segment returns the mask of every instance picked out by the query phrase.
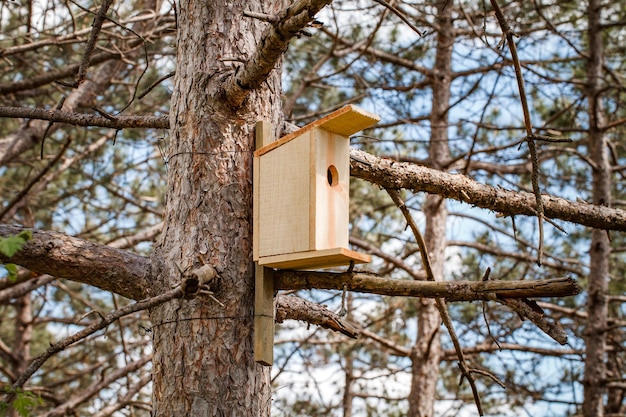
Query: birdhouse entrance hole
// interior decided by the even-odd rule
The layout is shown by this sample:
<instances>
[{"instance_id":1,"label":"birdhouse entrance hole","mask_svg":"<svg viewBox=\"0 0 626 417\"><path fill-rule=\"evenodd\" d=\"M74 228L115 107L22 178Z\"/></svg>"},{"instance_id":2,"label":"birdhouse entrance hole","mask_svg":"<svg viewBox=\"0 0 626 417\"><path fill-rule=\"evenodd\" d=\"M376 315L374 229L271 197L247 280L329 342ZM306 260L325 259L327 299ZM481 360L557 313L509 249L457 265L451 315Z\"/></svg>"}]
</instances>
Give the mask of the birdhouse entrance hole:
<instances>
[{"instance_id":1,"label":"birdhouse entrance hole","mask_svg":"<svg viewBox=\"0 0 626 417\"><path fill-rule=\"evenodd\" d=\"M327 170L327 179L328 183L330 186L334 186L338 185L339 181L339 175L337 169L334 165L330 165Z\"/></svg>"}]
</instances>

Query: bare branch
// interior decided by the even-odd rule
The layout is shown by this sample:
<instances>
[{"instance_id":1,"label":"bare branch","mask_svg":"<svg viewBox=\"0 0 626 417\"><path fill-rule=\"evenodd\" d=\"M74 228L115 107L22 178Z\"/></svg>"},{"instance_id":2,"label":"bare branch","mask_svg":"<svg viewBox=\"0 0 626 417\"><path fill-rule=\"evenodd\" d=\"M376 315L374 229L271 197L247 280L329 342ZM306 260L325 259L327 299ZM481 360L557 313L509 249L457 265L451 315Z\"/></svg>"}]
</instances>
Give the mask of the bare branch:
<instances>
[{"instance_id":1,"label":"bare branch","mask_svg":"<svg viewBox=\"0 0 626 417\"><path fill-rule=\"evenodd\" d=\"M422 87L430 85L433 74L434 76L432 69L421 66L417 64L412 60L402 58L396 54L393 54L376 49L365 43L354 43L342 38L338 37L327 28L322 28L321 30L335 41L340 44L350 49L363 49L366 54L374 57L382 61L391 63L405 68L411 71L415 71L426 76L425 80L420 82L420 86ZM334 56L335 55L341 54L336 51L333 51ZM414 88L417 86L411 86Z\"/></svg>"},{"instance_id":2,"label":"bare branch","mask_svg":"<svg viewBox=\"0 0 626 417\"><path fill-rule=\"evenodd\" d=\"M74 87L76 87L83 82L89 66L92 54L94 50L97 39L105 19L108 10L113 1L114 0L104 0L95 16L92 24L92 28L85 50L84 55L74 82Z\"/></svg>"},{"instance_id":3,"label":"bare branch","mask_svg":"<svg viewBox=\"0 0 626 417\"><path fill-rule=\"evenodd\" d=\"M23 248L10 259L0 254L0 262L11 262L35 271L84 283L134 299L142 299L145 295L146 289L150 287L146 279L150 269L149 259L129 252L94 243L52 231L33 230L33 237ZM0 237L4 237L18 234L26 228L16 226L0 225Z\"/></svg>"},{"instance_id":4,"label":"bare branch","mask_svg":"<svg viewBox=\"0 0 626 417\"><path fill-rule=\"evenodd\" d=\"M461 379L466 378L471 388L477 409L480 416L484 415L480 399L474 378L466 361L455 329L444 299L436 296L435 301L437 309L452 341L458 358L458 364L461 371ZM402 200L398 191L394 189L386 189L387 192L393 201L402 213L418 244L424 268L429 282L436 282L436 278L431 267L431 263L426 243L411 214L404 201Z\"/></svg>"},{"instance_id":5,"label":"bare branch","mask_svg":"<svg viewBox=\"0 0 626 417\"><path fill-rule=\"evenodd\" d=\"M410 349L400 346L381 336L348 320L343 319L337 314L320 305L301 298L300 297L279 295L277 298L276 322L281 323L286 319L299 320L338 332L353 338L360 336L368 338L388 349L393 351L395 355L407 357L410 355Z\"/></svg>"},{"instance_id":6,"label":"bare branch","mask_svg":"<svg viewBox=\"0 0 626 417\"><path fill-rule=\"evenodd\" d=\"M116 248L121 249L129 248L134 246L139 243L147 241L153 241L158 234L160 234L163 227L163 221L139 231L135 234L131 236L122 236L114 240L107 243L107 246Z\"/></svg>"},{"instance_id":7,"label":"bare branch","mask_svg":"<svg viewBox=\"0 0 626 417\"><path fill-rule=\"evenodd\" d=\"M90 26L62 35L54 36L24 44L14 45L0 50L0 57L7 57L12 55L21 54L25 52L33 51L51 45L61 45L77 43L81 43L86 40L81 36L91 33L92 29ZM120 26L125 28L127 24L154 20L156 17L161 22L168 24L172 24L174 20L167 16L159 15L151 11L143 11L141 14L133 16L131 18L117 22L110 21L103 24L101 29L107 29L116 26ZM91 66L102 61L92 62L97 56L99 60L99 55L93 55L91 62ZM77 65L74 71L76 73Z\"/></svg>"},{"instance_id":8,"label":"bare branch","mask_svg":"<svg viewBox=\"0 0 626 417\"><path fill-rule=\"evenodd\" d=\"M545 356L560 357L567 355L575 355L579 356L583 354L583 350L573 349L554 349L510 343L500 343L496 345L495 343L483 343L470 347L463 348L464 355L473 355L483 353L491 353L499 351L516 351L527 352ZM456 353L452 348L444 351L444 360L452 361L456 359Z\"/></svg>"},{"instance_id":9,"label":"bare branch","mask_svg":"<svg viewBox=\"0 0 626 417\"><path fill-rule=\"evenodd\" d=\"M136 21L136 27L146 29L137 31L133 29L133 33L141 33L143 38L124 42L125 48L114 53L92 54L89 65L93 67L97 63L107 61L67 95L62 111L73 112L84 106L93 106L93 101L104 92L126 66L129 59L136 55L138 47L145 46L145 42L160 36L170 31L174 22L173 20L156 18L148 22ZM38 121L26 124L7 136L0 139L0 164L4 164L15 159L20 154L40 143L46 124ZM0 83L0 95L26 90L30 90L67 77L74 77L79 69L79 65L71 65L61 70L51 70L40 76L31 77L26 80L7 83ZM104 127L118 128L130 126L117 126L108 124ZM153 23L164 23L156 29ZM50 133L59 126L55 124L52 128ZM89 124L78 124L83 126Z\"/></svg>"},{"instance_id":10,"label":"bare branch","mask_svg":"<svg viewBox=\"0 0 626 417\"><path fill-rule=\"evenodd\" d=\"M151 375L147 374L141 378L138 382L134 384L132 388L130 388L126 394L118 398L116 402L108 405L100 410L95 414L92 415L92 417L108 417L112 415L117 411L129 405L132 401L134 396L144 387L151 381Z\"/></svg>"},{"instance_id":11,"label":"bare branch","mask_svg":"<svg viewBox=\"0 0 626 417\"><path fill-rule=\"evenodd\" d=\"M395 256L389 254L385 252L377 246L363 239L361 239L351 236L349 240L351 245L359 247L367 252L371 255L381 258L391 265L389 268L398 268L407 272L410 276L416 280L426 280L426 273L422 270L417 270L403 260ZM379 271L379 273L384 274L384 272Z\"/></svg>"},{"instance_id":12,"label":"bare branch","mask_svg":"<svg viewBox=\"0 0 626 417\"><path fill-rule=\"evenodd\" d=\"M363 151L351 149L351 175L387 188L403 188L415 191L422 191L463 202L479 207L493 210L506 215L519 215L536 216L536 203L534 194L525 192L502 189L479 183L461 174L452 174L417 165L399 162L389 159L378 158ZM544 213L547 218L558 219L600 229L626 231L626 211L607 207L575 202L548 195L542 195Z\"/></svg>"},{"instance_id":13,"label":"bare branch","mask_svg":"<svg viewBox=\"0 0 626 417\"><path fill-rule=\"evenodd\" d=\"M337 314L332 312L323 306L313 302L294 296L289 296L279 295L277 298L276 322L281 323L286 319L299 320L338 332L352 338L356 338L360 330L349 322L343 319Z\"/></svg>"},{"instance_id":14,"label":"bare branch","mask_svg":"<svg viewBox=\"0 0 626 417\"><path fill-rule=\"evenodd\" d=\"M509 26L499 6L497 0L490 0L496 16L505 37L506 37L514 67L520 96L520 100L522 107L526 132L526 142L528 143L532 166L532 172L531 179L533 190L535 197L539 231L539 235L537 263L540 267L542 263L543 245L544 236L543 225L544 210L539 181L539 166L537 152L528 103L526 95L523 76L521 72L521 67L514 38L515 34Z\"/></svg>"},{"instance_id":15,"label":"bare branch","mask_svg":"<svg viewBox=\"0 0 626 417\"><path fill-rule=\"evenodd\" d=\"M0 280L0 291L10 288L14 287L17 285L28 281L37 276L30 271L23 269L19 269L17 275L17 276L12 279L8 279L8 276ZM2 302L0 300L0 305Z\"/></svg>"},{"instance_id":16,"label":"bare branch","mask_svg":"<svg viewBox=\"0 0 626 417\"><path fill-rule=\"evenodd\" d=\"M345 286L348 291L379 294L389 296L401 296L431 298L443 298L447 301L465 301L525 298L550 297L561 297L578 294L580 289L573 279L567 277L555 278L547 280L497 281L451 281L441 282L391 279L363 273L339 273L283 270L277 270L274 276L275 290L295 290L316 288L342 290Z\"/></svg>"},{"instance_id":17,"label":"bare branch","mask_svg":"<svg viewBox=\"0 0 626 417\"><path fill-rule=\"evenodd\" d=\"M224 90L227 102L233 107L240 107L244 100L251 91L260 87L282 57L288 47L289 41L310 23L318 12L333 0L299 0L282 12L277 21L269 26L263 36L259 46L253 55L244 65L241 69L226 80Z\"/></svg>"},{"instance_id":18,"label":"bare branch","mask_svg":"<svg viewBox=\"0 0 626 417\"><path fill-rule=\"evenodd\" d=\"M41 139L46 129L50 135L61 125L56 124L50 128L47 123L40 121L35 121L25 124L12 133L0 139L0 164L4 164L15 159L19 155L24 152L41 143ZM65 98L62 111L71 112L82 106L89 105L94 98L110 85L111 80L119 72L120 68L123 63L119 61L110 61L100 66L96 73L83 82L78 88L72 90L70 94Z\"/></svg>"},{"instance_id":19,"label":"bare branch","mask_svg":"<svg viewBox=\"0 0 626 417\"><path fill-rule=\"evenodd\" d=\"M395 7L390 3L383 0L373 0L377 3L381 5L391 11L416 33L420 36L424 35L411 21L402 11Z\"/></svg>"},{"instance_id":20,"label":"bare branch","mask_svg":"<svg viewBox=\"0 0 626 417\"><path fill-rule=\"evenodd\" d=\"M38 277L33 278L1 291L0 292L0 304L3 304L12 299L15 299L25 295L38 288L51 282L55 280L56 278L49 275L42 275Z\"/></svg>"},{"instance_id":21,"label":"bare branch","mask_svg":"<svg viewBox=\"0 0 626 417\"><path fill-rule=\"evenodd\" d=\"M359 336L363 336L368 338L376 342L382 346L392 351L396 356L409 357L411 353L410 349L400 346L381 336L367 329L363 328L359 330Z\"/></svg>"},{"instance_id":22,"label":"bare branch","mask_svg":"<svg viewBox=\"0 0 626 417\"><path fill-rule=\"evenodd\" d=\"M557 321L550 321L550 318L536 311L529 305L528 300L520 299L503 299L502 302L516 312L521 318L527 318L545 333L562 345L567 344L567 334Z\"/></svg>"},{"instance_id":23,"label":"bare branch","mask_svg":"<svg viewBox=\"0 0 626 417\"><path fill-rule=\"evenodd\" d=\"M24 198L36 183L40 181L45 174L58 162L60 158L64 155L72 141L70 136L64 144L61 149L54 158L50 161L46 165L39 173L35 175L23 189L0 211L0 221L2 221L5 215L17 204Z\"/></svg>"},{"instance_id":24,"label":"bare branch","mask_svg":"<svg viewBox=\"0 0 626 417\"><path fill-rule=\"evenodd\" d=\"M5 95L31 89L37 88L55 81L72 76L77 72L80 67L77 63L76 65L69 65L61 69L48 71L41 75L18 81L10 82L0 83L0 95ZM105 52L93 56L90 62L91 67L109 60L121 58L121 53L113 53Z\"/></svg>"},{"instance_id":25,"label":"bare branch","mask_svg":"<svg viewBox=\"0 0 626 417\"><path fill-rule=\"evenodd\" d=\"M498 247L477 242L465 242L450 240L448 245L453 246L462 247L475 249L484 255L489 254L496 257L504 257L523 261L524 262L532 262L537 259L531 254L518 251L505 251ZM580 265L577 267L573 265L576 263L569 260L557 259L554 261L543 262L542 265L549 268L553 268L559 271L558 273L570 273L580 276L585 275ZM530 244L529 247L533 248Z\"/></svg>"},{"instance_id":26,"label":"bare branch","mask_svg":"<svg viewBox=\"0 0 626 417\"><path fill-rule=\"evenodd\" d=\"M118 129L129 128L146 128L169 129L169 118L166 116L125 116L107 117L81 113L72 113L55 109L51 110L33 108L17 107L0 107L0 117L20 118L46 120L53 122L64 123L79 126L93 126Z\"/></svg>"}]
</instances>

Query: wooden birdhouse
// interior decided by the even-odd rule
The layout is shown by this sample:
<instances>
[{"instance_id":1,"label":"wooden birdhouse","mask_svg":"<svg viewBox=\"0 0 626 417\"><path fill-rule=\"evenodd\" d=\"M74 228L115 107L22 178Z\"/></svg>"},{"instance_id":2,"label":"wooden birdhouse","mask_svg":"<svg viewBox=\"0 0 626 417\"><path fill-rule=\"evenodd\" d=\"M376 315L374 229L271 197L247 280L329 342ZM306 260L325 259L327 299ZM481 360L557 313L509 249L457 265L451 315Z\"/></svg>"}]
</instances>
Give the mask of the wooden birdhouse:
<instances>
[{"instance_id":1,"label":"wooden birdhouse","mask_svg":"<svg viewBox=\"0 0 626 417\"><path fill-rule=\"evenodd\" d=\"M349 250L349 136L373 125L379 121L379 116L350 105L339 110L257 150L254 155L254 259L262 266L287 269L310 269L331 267L370 261L370 256Z\"/></svg>"}]
</instances>

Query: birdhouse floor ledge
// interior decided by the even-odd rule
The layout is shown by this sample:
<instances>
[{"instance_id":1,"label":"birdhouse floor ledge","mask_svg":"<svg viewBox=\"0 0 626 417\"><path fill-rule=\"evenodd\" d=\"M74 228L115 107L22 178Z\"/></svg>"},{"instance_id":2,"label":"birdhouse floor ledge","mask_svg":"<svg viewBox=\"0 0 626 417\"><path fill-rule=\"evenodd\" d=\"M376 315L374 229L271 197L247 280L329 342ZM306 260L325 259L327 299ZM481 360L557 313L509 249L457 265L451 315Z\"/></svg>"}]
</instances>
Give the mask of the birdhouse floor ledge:
<instances>
[{"instance_id":1,"label":"birdhouse floor ledge","mask_svg":"<svg viewBox=\"0 0 626 417\"><path fill-rule=\"evenodd\" d=\"M349 265L352 261L357 264L362 263L369 263L372 258L368 255L357 252L344 248L334 248L330 249L299 252L286 254L261 257L258 262L261 266L283 269L315 269L326 268Z\"/></svg>"}]
</instances>

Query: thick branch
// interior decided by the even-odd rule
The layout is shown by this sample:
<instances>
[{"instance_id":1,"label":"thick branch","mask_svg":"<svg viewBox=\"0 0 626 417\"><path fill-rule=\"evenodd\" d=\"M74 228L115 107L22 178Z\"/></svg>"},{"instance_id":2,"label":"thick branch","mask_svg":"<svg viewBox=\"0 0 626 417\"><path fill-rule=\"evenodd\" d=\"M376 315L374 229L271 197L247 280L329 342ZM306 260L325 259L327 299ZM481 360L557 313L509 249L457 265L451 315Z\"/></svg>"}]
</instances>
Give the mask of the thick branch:
<instances>
[{"instance_id":1,"label":"thick branch","mask_svg":"<svg viewBox=\"0 0 626 417\"><path fill-rule=\"evenodd\" d=\"M309 24L318 12L333 0L299 0L281 13L276 22L270 25L265 32L259 45L252 57L247 61L241 69L226 80L224 91L228 103L233 107L239 107L251 90L259 88L280 60L287 49L290 40Z\"/></svg>"},{"instance_id":2,"label":"thick branch","mask_svg":"<svg viewBox=\"0 0 626 417\"><path fill-rule=\"evenodd\" d=\"M76 238L57 232L33 230L33 237L23 248L10 259L0 254L0 261L14 263L31 270L88 284L136 300L145 297L145 292L149 285L147 278L150 268L149 259L126 251L117 249ZM18 234L26 228L4 225L0 225L0 238Z\"/></svg>"},{"instance_id":3,"label":"thick branch","mask_svg":"<svg viewBox=\"0 0 626 417\"><path fill-rule=\"evenodd\" d=\"M169 118L166 116L128 116L106 117L80 113L71 113L60 110L51 109L49 110L36 108L16 107L0 107L0 117L36 119L69 124L77 126L94 126L117 129L130 128L150 128L169 129Z\"/></svg>"},{"instance_id":4,"label":"thick branch","mask_svg":"<svg viewBox=\"0 0 626 417\"><path fill-rule=\"evenodd\" d=\"M275 290L292 290L318 288L323 289L347 290L357 292L372 293L389 296L404 296L428 298L443 298L447 301L465 301L549 297L562 297L578 294L580 289L574 280L566 277L545 280L525 281L458 281L440 282L390 279L362 273L333 273L300 271L280 270L275 272Z\"/></svg>"},{"instance_id":5,"label":"thick branch","mask_svg":"<svg viewBox=\"0 0 626 417\"><path fill-rule=\"evenodd\" d=\"M536 204L535 195L527 192L506 190L479 183L461 174L452 174L417 165L402 163L389 159L378 158L363 151L352 149L350 154L351 158L351 175L379 185L385 188L403 188L415 191L422 191L463 202L479 207L493 210L506 215L536 215ZM542 195L545 217L562 220L600 229L626 231L626 211L583 203L574 202L552 196Z\"/></svg>"}]
</instances>

